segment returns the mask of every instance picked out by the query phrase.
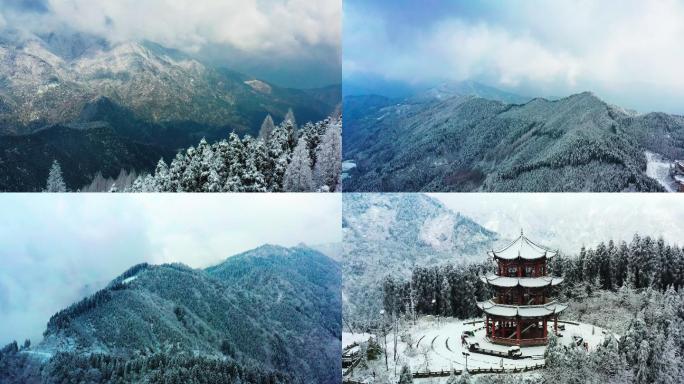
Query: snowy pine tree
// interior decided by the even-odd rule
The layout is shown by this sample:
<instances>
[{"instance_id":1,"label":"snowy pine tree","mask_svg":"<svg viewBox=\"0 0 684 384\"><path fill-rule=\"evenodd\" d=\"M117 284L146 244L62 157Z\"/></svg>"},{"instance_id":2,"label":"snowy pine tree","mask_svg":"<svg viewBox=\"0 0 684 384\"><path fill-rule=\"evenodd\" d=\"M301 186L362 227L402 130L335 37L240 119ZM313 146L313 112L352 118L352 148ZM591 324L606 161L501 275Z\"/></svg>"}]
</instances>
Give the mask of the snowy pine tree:
<instances>
[{"instance_id":1,"label":"snowy pine tree","mask_svg":"<svg viewBox=\"0 0 684 384\"><path fill-rule=\"evenodd\" d=\"M412 384L413 382L413 377L410 369L407 365L403 365L400 372L399 384Z\"/></svg>"},{"instance_id":2,"label":"snowy pine tree","mask_svg":"<svg viewBox=\"0 0 684 384\"><path fill-rule=\"evenodd\" d=\"M66 192L66 185L63 179L61 168L59 162L55 159L52 164L50 169L45 192Z\"/></svg>"},{"instance_id":3,"label":"snowy pine tree","mask_svg":"<svg viewBox=\"0 0 684 384\"><path fill-rule=\"evenodd\" d=\"M261 139L254 140L247 136L243 141L244 146L246 149L246 158L241 181L242 187L243 185L242 191L247 192L266 192L267 188L265 178L261 170L265 162L264 156L265 152Z\"/></svg>"},{"instance_id":4,"label":"snowy pine tree","mask_svg":"<svg viewBox=\"0 0 684 384\"><path fill-rule=\"evenodd\" d=\"M170 181L169 174L169 169L163 158L159 160L156 166L154 175L153 179L154 183L154 189L159 192L167 192L171 191Z\"/></svg>"},{"instance_id":5,"label":"snowy pine tree","mask_svg":"<svg viewBox=\"0 0 684 384\"><path fill-rule=\"evenodd\" d=\"M227 139L210 145L203 138L197 146L178 153L167 167L163 159L159 161L152 177L142 176L136 178L135 173L127 174L123 172L116 180L117 188L132 192L154 191L193 192L278 192L284 190L285 175L289 168L288 188L304 191L313 191L317 186L313 184L313 165L318 153L323 160L316 169L317 178L325 185L320 190L339 191L341 159L339 151L340 141L340 123L329 119L316 123L307 123L300 137L291 120L288 119L272 130L267 141L260 138L254 139L249 136L242 138L232 132ZM298 146L296 159L293 153Z\"/></svg>"},{"instance_id":6,"label":"snowy pine tree","mask_svg":"<svg viewBox=\"0 0 684 384\"><path fill-rule=\"evenodd\" d=\"M296 130L296 122L293 110L290 108L289 108L284 118L283 122L286 123L290 123L292 127L294 127Z\"/></svg>"},{"instance_id":7,"label":"snowy pine tree","mask_svg":"<svg viewBox=\"0 0 684 384\"><path fill-rule=\"evenodd\" d=\"M315 186L321 190L333 192L340 190L341 177L341 165L342 161L341 154L341 125L337 124L330 124L323 136L316 152L316 162L314 172L314 176Z\"/></svg>"},{"instance_id":8,"label":"snowy pine tree","mask_svg":"<svg viewBox=\"0 0 684 384\"><path fill-rule=\"evenodd\" d=\"M305 140L301 139L300 140L295 149L290 162L287 167L284 177L283 185L283 189L288 192L308 192L312 190L312 186L313 184L310 164L310 160Z\"/></svg>"},{"instance_id":9,"label":"snowy pine tree","mask_svg":"<svg viewBox=\"0 0 684 384\"><path fill-rule=\"evenodd\" d=\"M268 114L261 125L259 133L258 138L264 141L265 142L269 140L272 133L275 128L275 126L272 118L270 114Z\"/></svg>"}]
</instances>

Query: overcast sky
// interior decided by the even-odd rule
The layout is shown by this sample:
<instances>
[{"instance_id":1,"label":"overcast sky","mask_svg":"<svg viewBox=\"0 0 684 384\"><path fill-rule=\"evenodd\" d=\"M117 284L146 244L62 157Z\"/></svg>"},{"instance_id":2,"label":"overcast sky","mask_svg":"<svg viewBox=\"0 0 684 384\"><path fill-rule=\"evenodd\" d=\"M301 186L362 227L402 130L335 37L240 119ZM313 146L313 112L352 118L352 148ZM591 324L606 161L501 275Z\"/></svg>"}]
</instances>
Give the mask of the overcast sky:
<instances>
[{"instance_id":1,"label":"overcast sky","mask_svg":"<svg viewBox=\"0 0 684 384\"><path fill-rule=\"evenodd\" d=\"M172 0L1 0L0 5L0 27L16 28L38 33L73 30L103 37L113 42L132 40L148 40L195 55L252 75L287 86L311 87L340 83L341 69L340 56L341 0Z\"/></svg>"},{"instance_id":2,"label":"overcast sky","mask_svg":"<svg viewBox=\"0 0 684 384\"><path fill-rule=\"evenodd\" d=\"M371 76L414 83L473 80L528 96L565 96L587 90L592 91L609 102L644 112L656 110L684 114L684 77L681 72L684 67L684 0L645 1L641 0L510 0L444 1L434 0L415 1L407 0L346 0L344 10L344 44L343 75L344 81Z\"/></svg>"},{"instance_id":3,"label":"overcast sky","mask_svg":"<svg viewBox=\"0 0 684 384\"><path fill-rule=\"evenodd\" d=\"M528 237L548 247L575 254L581 246L594 247L598 242L612 240L617 241L624 240L629 242L635 233L657 237L661 236L667 241L683 245L682 236L684 232L684 206L681 195L675 194L639 193L505 193L442 193L429 195L441 201L448 207L467 216L487 228L496 232L509 239L517 238L522 228Z\"/></svg>"},{"instance_id":4,"label":"overcast sky","mask_svg":"<svg viewBox=\"0 0 684 384\"><path fill-rule=\"evenodd\" d=\"M21 341L29 336L34 342L39 340L50 315L102 287L130 267L141 262L160 263L181 262L197 269L216 264L228 257L266 243L290 246L300 243L317 244L341 241L341 199L339 194L76 194L67 195L35 194L5 195L0 196L0 310L0 347L13 339Z\"/></svg>"}]
</instances>

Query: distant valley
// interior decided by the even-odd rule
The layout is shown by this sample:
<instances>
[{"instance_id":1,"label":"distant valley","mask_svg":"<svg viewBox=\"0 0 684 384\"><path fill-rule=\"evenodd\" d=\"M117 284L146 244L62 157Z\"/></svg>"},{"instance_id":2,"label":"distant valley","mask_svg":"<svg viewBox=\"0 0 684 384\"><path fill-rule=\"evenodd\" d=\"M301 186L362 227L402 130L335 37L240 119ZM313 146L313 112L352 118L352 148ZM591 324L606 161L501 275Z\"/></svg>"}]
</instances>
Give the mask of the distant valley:
<instances>
[{"instance_id":1,"label":"distant valley","mask_svg":"<svg viewBox=\"0 0 684 384\"><path fill-rule=\"evenodd\" d=\"M345 125L343 133L343 157L347 164L343 186L346 191L647 191L664 191L665 185L647 175L647 150L672 161L684 157L684 117L659 113L638 114L607 103L589 92L558 99L523 98L476 83L440 86L402 100L370 95L344 97Z\"/></svg>"}]
</instances>

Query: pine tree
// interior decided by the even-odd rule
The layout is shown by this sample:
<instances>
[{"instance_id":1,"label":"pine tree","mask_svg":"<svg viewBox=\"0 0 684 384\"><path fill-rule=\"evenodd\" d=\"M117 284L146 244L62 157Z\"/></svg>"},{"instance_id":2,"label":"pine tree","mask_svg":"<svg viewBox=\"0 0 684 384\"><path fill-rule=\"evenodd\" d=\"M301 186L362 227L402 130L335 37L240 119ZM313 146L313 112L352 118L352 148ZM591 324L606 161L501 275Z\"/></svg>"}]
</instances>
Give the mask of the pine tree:
<instances>
[{"instance_id":1,"label":"pine tree","mask_svg":"<svg viewBox=\"0 0 684 384\"><path fill-rule=\"evenodd\" d=\"M243 140L243 144L246 149L247 155L241 181L243 188L242 190L246 192L267 192L267 186L264 175L261 170L264 166L265 160L265 149L261 140L254 140L248 136Z\"/></svg>"},{"instance_id":2,"label":"pine tree","mask_svg":"<svg viewBox=\"0 0 684 384\"><path fill-rule=\"evenodd\" d=\"M50 169L45 192L65 192L67 191L65 182L64 182L60 165L58 161L54 160L52 164Z\"/></svg>"},{"instance_id":3,"label":"pine tree","mask_svg":"<svg viewBox=\"0 0 684 384\"><path fill-rule=\"evenodd\" d=\"M290 108L289 108L284 118L283 122L286 123L290 123L292 127L294 127L296 130L296 122L294 114L292 109Z\"/></svg>"},{"instance_id":4,"label":"pine tree","mask_svg":"<svg viewBox=\"0 0 684 384\"><path fill-rule=\"evenodd\" d=\"M183 192L183 179L186 167L187 167L187 158L183 153L179 152L176 155L169 168L169 179L168 183L169 191L176 192Z\"/></svg>"},{"instance_id":5,"label":"pine tree","mask_svg":"<svg viewBox=\"0 0 684 384\"><path fill-rule=\"evenodd\" d=\"M458 384L470 384L472 381L469 373L467 372L469 371L464 370L462 374L460 376L456 381L455 383Z\"/></svg>"},{"instance_id":6,"label":"pine tree","mask_svg":"<svg viewBox=\"0 0 684 384\"><path fill-rule=\"evenodd\" d=\"M399 384L412 384L413 382L413 377L409 367L407 365L403 365L400 372Z\"/></svg>"},{"instance_id":7,"label":"pine tree","mask_svg":"<svg viewBox=\"0 0 684 384\"><path fill-rule=\"evenodd\" d=\"M440 299L441 308L440 313L441 311L442 316L452 316L452 308L451 304L452 300L452 292L448 277L445 275L442 280L440 292L440 296L441 300Z\"/></svg>"},{"instance_id":8,"label":"pine tree","mask_svg":"<svg viewBox=\"0 0 684 384\"><path fill-rule=\"evenodd\" d=\"M231 133L227 142L226 153L223 157L227 164L226 170L227 168L226 182L223 190L230 192L240 192L244 190L242 183L246 160L246 149L243 142L236 133Z\"/></svg>"},{"instance_id":9,"label":"pine tree","mask_svg":"<svg viewBox=\"0 0 684 384\"><path fill-rule=\"evenodd\" d=\"M340 125L336 124L330 124L323 136L316 152L316 157L317 161L314 170L314 179L316 187L324 191L336 192L340 190L341 177L341 138Z\"/></svg>"},{"instance_id":10,"label":"pine tree","mask_svg":"<svg viewBox=\"0 0 684 384\"><path fill-rule=\"evenodd\" d=\"M266 142L269 140L272 133L275 128L275 126L272 118L270 114L268 114L261 125L259 133L258 138Z\"/></svg>"},{"instance_id":11,"label":"pine tree","mask_svg":"<svg viewBox=\"0 0 684 384\"><path fill-rule=\"evenodd\" d=\"M156 166L154 174L154 187L157 192L166 192L171 191L170 183L169 170L167 165L161 157Z\"/></svg>"},{"instance_id":12,"label":"pine tree","mask_svg":"<svg viewBox=\"0 0 684 384\"><path fill-rule=\"evenodd\" d=\"M288 165L284 176L283 189L288 192L308 192L312 190L312 178L309 158L305 140L301 139L300 140L296 147L292 156L292 159Z\"/></svg>"}]
</instances>

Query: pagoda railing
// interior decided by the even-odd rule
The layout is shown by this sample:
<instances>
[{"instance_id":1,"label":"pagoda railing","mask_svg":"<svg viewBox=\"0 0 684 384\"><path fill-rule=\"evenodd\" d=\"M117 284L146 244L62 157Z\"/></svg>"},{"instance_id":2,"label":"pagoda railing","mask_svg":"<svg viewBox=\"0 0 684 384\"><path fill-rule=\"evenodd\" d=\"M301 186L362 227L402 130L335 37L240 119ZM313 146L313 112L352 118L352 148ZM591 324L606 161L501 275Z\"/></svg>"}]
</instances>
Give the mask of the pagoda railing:
<instances>
[{"instance_id":1,"label":"pagoda railing","mask_svg":"<svg viewBox=\"0 0 684 384\"><path fill-rule=\"evenodd\" d=\"M509 338L494 336L489 336L488 338L491 342L499 344L515 346L529 346L544 345L548 342L548 338L519 338L521 339L513 338Z\"/></svg>"}]
</instances>

